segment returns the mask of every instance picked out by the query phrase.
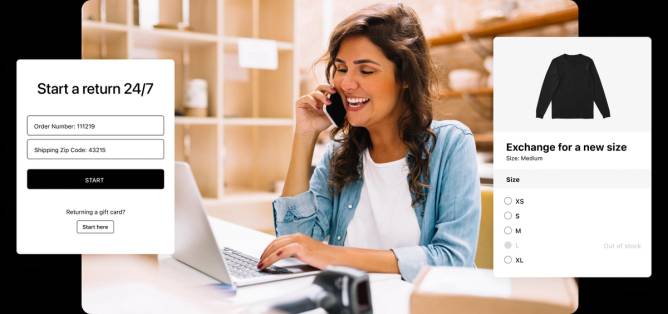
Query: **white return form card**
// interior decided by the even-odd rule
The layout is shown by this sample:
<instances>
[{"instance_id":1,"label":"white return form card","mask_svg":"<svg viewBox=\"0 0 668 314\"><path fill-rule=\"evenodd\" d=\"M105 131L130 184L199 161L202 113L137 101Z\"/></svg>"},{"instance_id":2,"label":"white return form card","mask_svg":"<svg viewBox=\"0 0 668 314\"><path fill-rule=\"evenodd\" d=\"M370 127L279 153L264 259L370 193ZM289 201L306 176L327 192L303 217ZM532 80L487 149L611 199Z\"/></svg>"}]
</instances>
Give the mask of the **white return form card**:
<instances>
[{"instance_id":1,"label":"white return form card","mask_svg":"<svg viewBox=\"0 0 668 314\"><path fill-rule=\"evenodd\" d=\"M17 60L17 173L17 252L21 254L166 254L174 251L174 62L170 60Z\"/></svg>"}]
</instances>

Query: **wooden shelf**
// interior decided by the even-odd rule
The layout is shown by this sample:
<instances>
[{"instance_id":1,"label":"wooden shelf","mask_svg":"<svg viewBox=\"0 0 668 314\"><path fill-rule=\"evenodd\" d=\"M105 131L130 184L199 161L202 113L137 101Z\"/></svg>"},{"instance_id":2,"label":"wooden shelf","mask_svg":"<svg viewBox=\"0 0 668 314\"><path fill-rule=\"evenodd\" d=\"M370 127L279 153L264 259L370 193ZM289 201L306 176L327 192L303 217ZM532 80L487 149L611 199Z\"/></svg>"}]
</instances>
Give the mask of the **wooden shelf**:
<instances>
[{"instance_id":1,"label":"wooden shelf","mask_svg":"<svg viewBox=\"0 0 668 314\"><path fill-rule=\"evenodd\" d=\"M95 21L82 21L82 43L100 43L106 41L122 41L124 42L128 32L128 27L124 25L115 23L107 23Z\"/></svg>"},{"instance_id":2,"label":"wooden shelf","mask_svg":"<svg viewBox=\"0 0 668 314\"><path fill-rule=\"evenodd\" d=\"M177 125L217 125L221 124L229 126L294 126L294 121L290 118L248 118L226 117L222 118L208 117L196 117L178 116L174 118Z\"/></svg>"},{"instance_id":3,"label":"wooden shelf","mask_svg":"<svg viewBox=\"0 0 668 314\"><path fill-rule=\"evenodd\" d=\"M222 41L226 48L226 51L236 51L240 39L245 37L223 36ZM279 51L290 51L294 49L294 44L290 42L282 41L277 41L277 47ZM252 38L255 39L264 39L262 38Z\"/></svg>"},{"instance_id":4,"label":"wooden shelf","mask_svg":"<svg viewBox=\"0 0 668 314\"><path fill-rule=\"evenodd\" d=\"M194 117L178 116L174 118L177 125L216 125L221 123L221 120L217 118L213 117Z\"/></svg>"},{"instance_id":5,"label":"wooden shelf","mask_svg":"<svg viewBox=\"0 0 668 314\"><path fill-rule=\"evenodd\" d=\"M452 44L460 42L464 40L465 34L472 38L491 37L498 35L510 33L546 26L578 20L578 7L574 5L566 9L561 10L541 15L522 17L481 26L468 30L446 34L428 39L430 46L436 46Z\"/></svg>"},{"instance_id":6,"label":"wooden shelf","mask_svg":"<svg viewBox=\"0 0 668 314\"><path fill-rule=\"evenodd\" d=\"M459 90L445 91L438 94L442 97L448 98L463 97L467 95L474 96L493 96L493 89L490 87L482 87L480 88L467 90L463 90L457 91Z\"/></svg>"},{"instance_id":7,"label":"wooden shelf","mask_svg":"<svg viewBox=\"0 0 668 314\"><path fill-rule=\"evenodd\" d=\"M146 29L135 26L131 26L130 32L137 47L145 47L161 49L180 49L186 46L199 46L216 44L218 40L217 36L212 34L164 29Z\"/></svg>"},{"instance_id":8,"label":"wooden shelf","mask_svg":"<svg viewBox=\"0 0 668 314\"><path fill-rule=\"evenodd\" d=\"M88 32L93 34L97 34L99 32L103 33L106 32L110 33L121 32L128 32L128 26L124 24L105 22L84 20L82 23L82 31Z\"/></svg>"},{"instance_id":9,"label":"wooden shelf","mask_svg":"<svg viewBox=\"0 0 668 314\"><path fill-rule=\"evenodd\" d=\"M292 126L295 124L291 118L237 118L227 117L222 120L224 125L236 125L241 126L245 125L252 126Z\"/></svg>"}]
</instances>

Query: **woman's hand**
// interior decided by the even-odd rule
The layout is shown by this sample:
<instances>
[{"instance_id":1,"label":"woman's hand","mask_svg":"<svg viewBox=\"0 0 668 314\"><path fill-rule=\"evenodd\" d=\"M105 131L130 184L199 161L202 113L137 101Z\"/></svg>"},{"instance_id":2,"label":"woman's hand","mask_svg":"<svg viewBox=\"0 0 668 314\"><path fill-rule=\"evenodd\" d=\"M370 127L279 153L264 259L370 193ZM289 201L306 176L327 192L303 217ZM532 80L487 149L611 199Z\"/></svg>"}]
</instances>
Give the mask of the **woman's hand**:
<instances>
[{"instance_id":1,"label":"woman's hand","mask_svg":"<svg viewBox=\"0 0 668 314\"><path fill-rule=\"evenodd\" d=\"M326 95L336 93L336 89L329 85L320 85L312 92L299 98L296 103L296 132L300 134L313 133L318 134L322 131L328 128L331 123L322 110L323 106L329 105L331 103Z\"/></svg>"},{"instance_id":2,"label":"woman's hand","mask_svg":"<svg viewBox=\"0 0 668 314\"><path fill-rule=\"evenodd\" d=\"M323 269L333 264L336 256L336 248L319 241L315 240L308 236L301 234L293 234L280 237L270 243L260 257L260 261L257 265L258 269L263 269L284 258L294 257L316 268Z\"/></svg>"}]
</instances>

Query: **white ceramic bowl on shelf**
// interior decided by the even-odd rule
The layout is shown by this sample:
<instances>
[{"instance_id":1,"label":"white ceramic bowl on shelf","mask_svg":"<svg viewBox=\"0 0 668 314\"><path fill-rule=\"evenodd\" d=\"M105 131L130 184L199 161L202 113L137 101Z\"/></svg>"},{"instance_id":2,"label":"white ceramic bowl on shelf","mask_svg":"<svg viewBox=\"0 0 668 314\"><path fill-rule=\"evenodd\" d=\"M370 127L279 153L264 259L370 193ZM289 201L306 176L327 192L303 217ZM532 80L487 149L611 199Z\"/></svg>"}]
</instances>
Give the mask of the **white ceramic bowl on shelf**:
<instances>
[{"instance_id":1,"label":"white ceramic bowl on shelf","mask_svg":"<svg viewBox=\"0 0 668 314\"><path fill-rule=\"evenodd\" d=\"M457 69L449 72L448 76L449 80L449 85L451 89L456 90L463 90L479 88L481 85L482 76L480 72L470 69Z\"/></svg>"}]
</instances>

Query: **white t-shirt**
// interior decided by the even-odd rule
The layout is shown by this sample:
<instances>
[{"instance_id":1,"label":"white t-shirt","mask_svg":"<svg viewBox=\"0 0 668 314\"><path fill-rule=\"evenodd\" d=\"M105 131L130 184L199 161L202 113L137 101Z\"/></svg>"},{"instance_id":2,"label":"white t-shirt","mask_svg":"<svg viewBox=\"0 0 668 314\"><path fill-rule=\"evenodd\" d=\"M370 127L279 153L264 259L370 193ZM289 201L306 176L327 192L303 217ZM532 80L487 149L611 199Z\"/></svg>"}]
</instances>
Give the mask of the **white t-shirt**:
<instances>
[{"instance_id":1,"label":"white t-shirt","mask_svg":"<svg viewBox=\"0 0 668 314\"><path fill-rule=\"evenodd\" d=\"M343 245L353 247L375 249L388 249L406 246L414 246L419 244L420 231L415 212L411 205L411 196L407 179L409 169L405 158L387 163L374 163L367 148L363 154L363 185L359 201L353 217L347 228L347 235Z\"/></svg>"}]
</instances>

